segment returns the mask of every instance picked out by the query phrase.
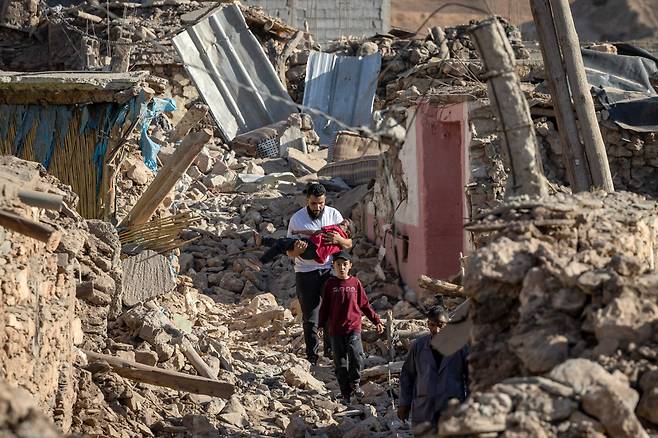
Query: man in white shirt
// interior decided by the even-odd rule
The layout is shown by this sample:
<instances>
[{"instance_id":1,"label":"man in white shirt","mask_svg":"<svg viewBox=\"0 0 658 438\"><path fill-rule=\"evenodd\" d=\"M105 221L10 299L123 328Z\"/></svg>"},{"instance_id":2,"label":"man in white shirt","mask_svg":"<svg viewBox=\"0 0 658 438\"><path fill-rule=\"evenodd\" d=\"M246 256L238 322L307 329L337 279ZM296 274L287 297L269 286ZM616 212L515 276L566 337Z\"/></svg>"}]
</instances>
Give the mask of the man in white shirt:
<instances>
[{"instance_id":1,"label":"man in white shirt","mask_svg":"<svg viewBox=\"0 0 658 438\"><path fill-rule=\"evenodd\" d=\"M322 290L324 283L329 277L332 261L332 256L324 263L319 263L314 260L304 260L299 257L307 247L307 243L300 240L295 243L295 247L286 254L294 260L296 276L296 293L299 300L303 318L303 327L307 358L312 364L316 364L318 359L319 341L317 333ZM305 190L307 205L298 211L291 217L288 228L288 237L295 237L294 231L308 230L316 231L325 226L336 225L343 221L343 217L339 211L331 207L325 206L326 198L326 188L318 182L308 184ZM336 232L331 232L323 235L324 243L337 245L346 250L352 247L351 239L342 237ZM325 355L330 355L329 342L325 332Z\"/></svg>"}]
</instances>

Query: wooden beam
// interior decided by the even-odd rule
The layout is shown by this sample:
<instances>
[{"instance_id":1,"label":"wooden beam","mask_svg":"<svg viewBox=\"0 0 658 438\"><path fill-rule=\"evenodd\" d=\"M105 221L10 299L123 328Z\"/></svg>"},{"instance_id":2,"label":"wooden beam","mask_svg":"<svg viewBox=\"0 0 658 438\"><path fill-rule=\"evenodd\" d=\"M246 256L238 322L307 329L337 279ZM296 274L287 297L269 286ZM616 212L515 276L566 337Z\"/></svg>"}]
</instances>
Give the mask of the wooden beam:
<instances>
[{"instance_id":1,"label":"wooden beam","mask_svg":"<svg viewBox=\"0 0 658 438\"><path fill-rule=\"evenodd\" d=\"M429 290L445 296L454 297L464 297L464 290L462 286L458 285L445 281L431 278L425 275L421 275L421 276L418 280L418 284L421 288Z\"/></svg>"},{"instance_id":2,"label":"wooden beam","mask_svg":"<svg viewBox=\"0 0 658 438\"><path fill-rule=\"evenodd\" d=\"M156 211L158 207L177 182L187 170L204 146L212 138L212 132L208 129L203 130L188 135L178 147L167 163L162 167L155 178L128 214L118 226L121 227L146 223Z\"/></svg>"},{"instance_id":3,"label":"wooden beam","mask_svg":"<svg viewBox=\"0 0 658 438\"><path fill-rule=\"evenodd\" d=\"M216 397L229 398L234 392L234 385L199 376L191 375L146 365L137 362L124 359L109 355L93 352L86 350L82 350L87 357L89 362L102 362L107 363L112 371L121 376L128 379L140 382L198 394L202 394Z\"/></svg>"},{"instance_id":4,"label":"wooden beam","mask_svg":"<svg viewBox=\"0 0 658 438\"><path fill-rule=\"evenodd\" d=\"M208 106L200 102L196 102L186 112L174 128L169 134L169 141L172 143L176 143L188 134L191 129L195 126L206 116L209 111Z\"/></svg>"},{"instance_id":5,"label":"wooden beam","mask_svg":"<svg viewBox=\"0 0 658 438\"><path fill-rule=\"evenodd\" d=\"M375 366L364 370L361 375L362 381L373 380L388 375L389 370L391 374L399 374L405 361L396 361L388 364Z\"/></svg>"},{"instance_id":6,"label":"wooden beam","mask_svg":"<svg viewBox=\"0 0 658 438\"><path fill-rule=\"evenodd\" d=\"M187 338L183 334L180 338L174 339L172 343L179 345L180 350L194 367L201 376L214 380L217 380L217 373L208 366L195 349Z\"/></svg>"},{"instance_id":7,"label":"wooden beam","mask_svg":"<svg viewBox=\"0 0 658 438\"><path fill-rule=\"evenodd\" d=\"M94 23L100 23L104 20L102 18L92 14L83 11L78 9L76 9L72 14L76 16L78 18L84 19L90 21Z\"/></svg>"},{"instance_id":8,"label":"wooden beam","mask_svg":"<svg viewBox=\"0 0 658 438\"><path fill-rule=\"evenodd\" d=\"M530 5L537 32L553 104L558 127L558 133L564 150L563 158L569 181L573 192L589 191L592 185L591 176L584 148L579 137L577 123L566 74L556 32L551 6L548 0L531 0Z\"/></svg>"},{"instance_id":9,"label":"wooden beam","mask_svg":"<svg viewBox=\"0 0 658 438\"><path fill-rule=\"evenodd\" d=\"M484 78L487 82L489 99L498 124L498 131L502 146L502 151L507 164L511 170L505 195L506 198L524 195L534 198L546 197L548 193L547 183L542 170L534 128L527 101L521 89L519 79L514 70L515 59L513 51L504 31L496 18L485 20L468 29L470 36L477 49L483 64Z\"/></svg>"},{"instance_id":10,"label":"wooden beam","mask_svg":"<svg viewBox=\"0 0 658 438\"><path fill-rule=\"evenodd\" d=\"M50 210L59 211L63 208L64 203L61 195L37 191L25 187L25 184L17 181L0 182L0 196L2 196L6 199L16 198L25 204L34 207L42 208Z\"/></svg>"},{"instance_id":11,"label":"wooden beam","mask_svg":"<svg viewBox=\"0 0 658 438\"><path fill-rule=\"evenodd\" d=\"M40 208L57 211L61 211L64 204L62 195L61 195L22 189L24 190L18 190L17 194L20 201L27 205Z\"/></svg>"},{"instance_id":12,"label":"wooden beam","mask_svg":"<svg viewBox=\"0 0 658 438\"><path fill-rule=\"evenodd\" d=\"M57 248L62 237L62 233L50 226L15 214L4 210L0 210L0 226L33 238L46 243L46 248L51 251Z\"/></svg>"},{"instance_id":13,"label":"wooden beam","mask_svg":"<svg viewBox=\"0 0 658 438\"><path fill-rule=\"evenodd\" d=\"M561 47L568 80L572 95L576 113L580 124L580 133L585 146L585 151L591 174L593 185L597 188L610 192L615 191L610 170L607 154L596 115L589 85L586 76L580 48L579 40L575 27L568 0L551 0L558 39Z\"/></svg>"},{"instance_id":14,"label":"wooden beam","mask_svg":"<svg viewBox=\"0 0 658 438\"><path fill-rule=\"evenodd\" d=\"M304 37L304 31L297 31L294 37L287 42L286 43L280 56L278 57L277 62L276 69L280 79L285 88L287 87L286 70L286 64L287 60L303 39Z\"/></svg>"}]
</instances>

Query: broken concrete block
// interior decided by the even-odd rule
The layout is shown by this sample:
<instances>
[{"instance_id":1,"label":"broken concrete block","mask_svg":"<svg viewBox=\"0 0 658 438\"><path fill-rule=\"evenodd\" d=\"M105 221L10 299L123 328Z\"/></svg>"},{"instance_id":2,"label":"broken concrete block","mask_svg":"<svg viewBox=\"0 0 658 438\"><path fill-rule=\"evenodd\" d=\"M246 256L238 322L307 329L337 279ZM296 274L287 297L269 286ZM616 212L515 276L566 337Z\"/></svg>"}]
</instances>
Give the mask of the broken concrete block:
<instances>
[{"instance_id":1,"label":"broken concrete block","mask_svg":"<svg viewBox=\"0 0 658 438\"><path fill-rule=\"evenodd\" d=\"M210 172L214 165L214 159L211 155L209 150L205 147L197 156L194 163L203 174Z\"/></svg>"},{"instance_id":2,"label":"broken concrete block","mask_svg":"<svg viewBox=\"0 0 658 438\"><path fill-rule=\"evenodd\" d=\"M242 291L246 282L236 274L232 272L228 272L222 276L220 281L218 285L222 288L234 292L238 293ZM211 281L210 276L209 277L209 282L213 282Z\"/></svg>"},{"instance_id":3,"label":"broken concrete block","mask_svg":"<svg viewBox=\"0 0 658 438\"><path fill-rule=\"evenodd\" d=\"M111 302L112 298L109 294L99 290L94 287L94 282L90 281L85 281L76 286L76 297L89 303L95 306L108 306Z\"/></svg>"},{"instance_id":4,"label":"broken concrete block","mask_svg":"<svg viewBox=\"0 0 658 438\"><path fill-rule=\"evenodd\" d=\"M263 168L252 161L249 161L246 166L244 172L248 174L255 175L265 175L265 172Z\"/></svg>"},{"instance_id":5,"label":"broken concrete block","mask_svg":"<svg viewBox=\"0 0 658 438\"><path fill-rule=\"evenodd\" d=\"M214 165L212 169L212 174L216 174L219 175L223 174L229 170L229 166L223 161L221 160L217 160Z\"/></svg>"},{"instance_id":6,"label":"broken concrete block","mask_svg":"<svg viewBox=\"0 0 658 438\"><path fill-rule=\"evenodd\" d=\"M204 175L203 174L200 169L196 166L192 165L186 172L188 176L194 180L195 180L199 178Z\"/></svg>"},{"instance_id":7,"label":"broken concrete block","mask_svg":"<svg viewBox=\"0 0 658 438\"><path fill-rule=\"evenodd\" d=\"M175 152L175 147L173 146L166 145L162 146L158 153L158 157L164 166L168 160Z\"/></svg>"},{"instance_id":8,"label":"broken concrete block","mask_svg":"<svg viewBox=\"0 0 658 438\"><path fill-rule=\"evenodd\" d=\"M658 425L658 370L654 370L643 373L640 381L640 385L642 389L642 396L637 408L637 414L641 417L657 425Z\"/></svg>"},{"instance_id":9,"label":"broken concrete block","mask_svg":"<svg viewBox=\"0 0 658 438\"><path fill-rule=\"evenodd\" d=\"M131 256L123 260L123 301L125 305L131 307L152 297L166 293L174 289L176 285L171 266L169 262L164 256L160 255L153 251L147 250L135 256Z\"/></svg>"},{"instance_id":10,"label":"broken concrete block","mask_svg":"<svg viewBox=\"0 0 658 438\"><path fill-rule=\"evenodd\" d=\"M599 419L610 436L626 438L648 438L649 436L635 415L632 408L627 404L620 394L608 387L599 386L587 391L583 396L582 401L583 410L587 413Z\"/></svg>"},{"instance_id":11,"label":"broken concrete block","mask_svg":"<svg viewBox=\"0 0 658 438\"><path fill-rule=\"evenodd\" d=\"M292 415L289 419L288 425L285 430L285 438L303 438L307 435L307 431L309 427L302 418L296 415Z\"/></svg>"},{"instance_id":12,"label":"broken concrete block","mask_svg":"<svg viewBox=\"0 0 658 438\"><path fill-rule=\"evenodd\" d=\"M254 314L262 312L266 310L270 310L279 307L275 296L271 293L265 293L254 297L249 304L248 307Z\"/></svg>"},{"instance_id":13,"label":"broken concrete block","mask_svg":"<svg viewBox=\"0 0 658 438\"><path fill-rule=\"evenodd\" d=\"M274 310L270 310L255 314L246 322L245 329L248 329L257 327L261 327L269 325L271 321L278 320L282 320L286 319L286 315L291 315L289 311L281 309L276 309Z\"/></svg>"}]
</instances>

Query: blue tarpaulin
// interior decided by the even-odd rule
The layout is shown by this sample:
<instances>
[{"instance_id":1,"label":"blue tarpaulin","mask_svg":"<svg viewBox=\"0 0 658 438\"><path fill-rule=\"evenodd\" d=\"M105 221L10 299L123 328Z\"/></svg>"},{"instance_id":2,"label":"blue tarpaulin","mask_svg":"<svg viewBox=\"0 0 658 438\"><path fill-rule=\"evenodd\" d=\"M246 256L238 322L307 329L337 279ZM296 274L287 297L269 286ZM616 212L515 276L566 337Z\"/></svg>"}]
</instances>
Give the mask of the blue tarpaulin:
<instances>
[{"instance_id":1,"label":"blue tarpaulin","mask_svg":"<svg viewBox=\"0 0 658 438\"><path fill-rule=\"evenodd\" d=\"M161 146L149 138L148 134L148 128L150 125L152 120L161 112L171 112L176 110L176 101L172 98L168 98L164 99L155 97L145 110L144 113L141 128L140 147L144 161L147 167L153 171L157 171L157 163L156 158Z\"/></svg>"}]
</instances>

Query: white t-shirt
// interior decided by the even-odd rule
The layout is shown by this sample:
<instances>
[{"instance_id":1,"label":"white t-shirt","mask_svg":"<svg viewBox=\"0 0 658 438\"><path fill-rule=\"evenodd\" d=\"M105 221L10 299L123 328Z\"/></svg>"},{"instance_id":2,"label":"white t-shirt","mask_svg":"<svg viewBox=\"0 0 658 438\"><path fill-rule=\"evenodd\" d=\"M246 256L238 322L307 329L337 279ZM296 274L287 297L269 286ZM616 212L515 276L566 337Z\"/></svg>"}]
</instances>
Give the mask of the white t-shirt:
<instances>
[{"instance_id":1,"label":"white t-shirt","mask_svg":"<svg viewBox=\"0 0 658 438\"><path fill-rule=\"evenodd\" d=\"M323 214L320 218L314 220L308 215L307 206L294 213L289 222L287 237L308 237L306 236L292 236L292 230L309 230L316 231L326 226L335 225L343 221L343 217L339 211L333 207L325 206ZM320 269L330 269L332 265L332 257L329 257L326 263L322 264L318 263L314 260L305 260L298 257L294 261L295 272L308 272Z\"/></svg>"}]
</instances>

